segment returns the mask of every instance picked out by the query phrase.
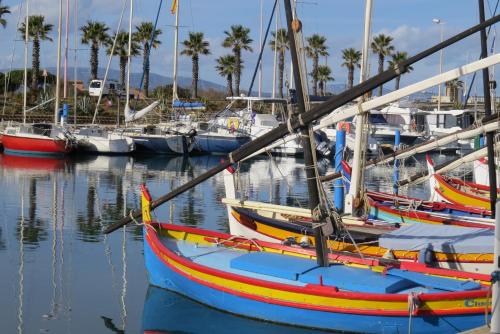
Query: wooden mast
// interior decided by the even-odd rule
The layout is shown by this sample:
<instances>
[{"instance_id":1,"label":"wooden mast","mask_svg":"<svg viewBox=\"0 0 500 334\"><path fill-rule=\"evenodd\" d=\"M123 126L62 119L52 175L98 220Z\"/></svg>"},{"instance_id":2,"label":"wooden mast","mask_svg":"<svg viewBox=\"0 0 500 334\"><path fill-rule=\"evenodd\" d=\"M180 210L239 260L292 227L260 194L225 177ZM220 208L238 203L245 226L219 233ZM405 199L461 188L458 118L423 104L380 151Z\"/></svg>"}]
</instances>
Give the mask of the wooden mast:
<instances>
[{"instance_id":1,"label":"wooden mast","mask_svg":"<svg viewBox=\"0 0 500 334\"><path fill-rule=\"evenodd\" d=\"M320 217L313 213L319 212L320 204L317 176L315 172L313 154L310 135L310 125L308 124L301 127L301 136L304 153L304 159L309 199L309 205L313 218L313 222L317 224ZM292 10L290 0L284 0L284 4L286 16L291 55L294 70L293 72L296 89L297 105L299 114L304 114L306 110L304 94L308 94L302 90L302 86L303 79L301 75L299 60L295 40L295 35L301 28L301 24L299 20L292 17ZM328 266L328 252L326 238L323 234L323 229L319 226L314 228L314 232L317 260L318 265L323 266Z\"/></svg>"}]
</instances>

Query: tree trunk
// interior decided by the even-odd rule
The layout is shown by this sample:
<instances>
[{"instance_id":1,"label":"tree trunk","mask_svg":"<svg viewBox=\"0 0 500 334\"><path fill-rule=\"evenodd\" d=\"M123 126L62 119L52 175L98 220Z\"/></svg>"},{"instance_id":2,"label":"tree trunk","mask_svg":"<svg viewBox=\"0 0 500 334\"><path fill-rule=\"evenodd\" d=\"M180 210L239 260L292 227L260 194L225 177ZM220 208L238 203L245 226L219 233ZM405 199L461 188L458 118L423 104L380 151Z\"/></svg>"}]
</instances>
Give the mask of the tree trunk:
<instances>
[{"instance_id":1,"label":"tree trunk","mask_svg":"<svg viewBox=\"0 0 500 334\"><path fill-rule=\"evenodd\" d=\"M353 87L354 73L354 67L349 66L348 69L348 89L351 89Z\"/></svg>"},{"instance_id":2,"label":"tree trunk","mask_svg":"<svg viewBox=\"0 0 500 334\"><path fill-rule=\"evenodd\" d=\"M384 56L383 54L379 54L379 59L378 72L379 74L383 72L384 68ZM383 85L381 84L378 89L378 96L382 96L383 92Z\"/></svg>"},{"instance_id":3,"label":"tree trunk","mask_svg":"<svg viewBox=\"0 0 500 334\"><path fill-rule=\"evenodd\" d=\"M240 85L241 65L241 50L239 49L235 49L234 53L235 55L236 68L235 69L235 94L236 96L240 96Z\"/></svg>"},{"instance_id":4,"label":"tree trunk","mask_svg":"<svg viewBox=\"0 0 500 334\"><path fill-rule=\"evenodd\" d=\"M145 97L149 97L149 83L150 65L150 61L149 56L150 58L150 52L149 43L144 43L143 60L144 83L144 93Z\"/></svg>"},{"instance_id":5,"label":"tree trunk","mask_svg":"<svg viewBox=\"0 0 500 334\"><path fill-rule=\"evenodd\" d=\"M319 81L319 83L320 95L323 96L325 95L324 89L325 83L323 81Z\"/></svg>"},{"instance_id":6,"label":"tree trunk","mask_svg":"<svg viewBox=\"0 0 500 334\"><path fill-rule=\"evenodd\" d=\"M232 78L232 74L228 74L227 77L227 87L228 93L227 91L229 97L233 96L233 89L232 84L233 86L232 80L233 82Z\"/></svg>"},{"instance_id":7,"label":"tree trunk","mask_svg":"<svg viewBox=\"0 0 500 334\"><path fill-rule=\"evenodd\" d=\"M400 80L401 76L397 76L395 80L395 90L399 90L400 84Z\"/></svg>"},{"instance_id":8,"label":"tree trunk","mask_svg":"<svg viewBox=\"0 0 500 334\"><path fill-rule=\"evenodd\" d=\"M120 84L122 85L122 89L125 89L125 76L127 64L127 57L125 56L120 56Z\"/></svg>"},{"instance_id":9,"label":"tree trunk","mask_svg":"<svg viewBox=\"0 0 500 334\"><path fill-rule=\"evenodd\" d=\"M31 88L32 90L36 90L38 86L38 81L40 62L40 41L38 37L34 35L33 40L32 61L32 77Z\"/></svg>"},{"instance_id":10,"label":"tree trunk","mask_svg":"<svg viewBox=\"0 0 500 334\"><path fill-rule=\"evenodd\" d=\"M94 41L91 46L90 55L91 78L93 80L98 79L98 59L99 47L98 42Z\"/></svg>"},{"instance_id":11,"label":"tree trunk","mask_svg":"<svg viewBox=\"0 0 500 334\"><path fill-rule=\"evenodd\" d=\"M319 61L318 56L314 56L313 59L313 68L312 72L313 84L313 95L318 95L318 78L317 80L318 63Z\"/></svg>"},{"instance_id":12,"label":"tree trunk","mask_svg":"<svg viewBox=\"0 0 500 334\"><path fill-rule=\"evenodd\" d=\"M198 92L197 88L199 71L199 66L198 62L199 58L197 54L196 54L192 56L192 98L197 98L197 92Z\"/></svg>"},{"instance_id":13,"label":"tree trunk","mask_svg":"<svg viewBox=\"0 0 500 334\"><path fill-rule=\"evenodd\" d=\"M278 85L278 89L279 97L282 98L283 98L283 83L284 67L285 57L284 50L280 50L279 57L279 65L278 63L279 70Z\"/></svg>"}]
</instances>

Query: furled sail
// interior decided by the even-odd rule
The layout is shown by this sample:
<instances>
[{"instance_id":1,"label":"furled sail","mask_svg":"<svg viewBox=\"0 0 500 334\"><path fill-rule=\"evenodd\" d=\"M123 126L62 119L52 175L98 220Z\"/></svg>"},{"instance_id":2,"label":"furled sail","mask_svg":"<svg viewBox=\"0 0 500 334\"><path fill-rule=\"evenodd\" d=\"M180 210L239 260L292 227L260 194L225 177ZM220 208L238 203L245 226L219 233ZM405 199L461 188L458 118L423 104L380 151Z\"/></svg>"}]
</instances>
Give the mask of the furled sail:
<instances>
[{"instance_id":1,"label":"furled sail","mask_svg":"<svg viewBox=\"0 0 500 334\"><path fill-rule=\"evenodd\" d=\"M150 105L138 111L131 110L128 104L126 104L124 112L125 114L125 122L131 122L137 120L141 118L158 106L160 103L160 101L155 101Z\"/></svg>"}]
</instances>

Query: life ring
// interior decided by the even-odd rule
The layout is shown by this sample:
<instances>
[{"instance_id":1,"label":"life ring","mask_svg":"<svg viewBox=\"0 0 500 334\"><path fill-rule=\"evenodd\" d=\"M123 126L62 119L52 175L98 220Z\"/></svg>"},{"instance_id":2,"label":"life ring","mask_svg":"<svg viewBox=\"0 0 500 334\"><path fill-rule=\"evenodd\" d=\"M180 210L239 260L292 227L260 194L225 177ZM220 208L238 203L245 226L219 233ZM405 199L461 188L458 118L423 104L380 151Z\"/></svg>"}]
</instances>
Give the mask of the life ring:
<instances>
[{"instance_id":1,"label":"life ring","mask_svg":"<svg viewBox=\"0 0 500 334\"><path fill-rule=\"evenodd\" d=\"M337 123L337 129L339 130L343 130L347 132L348 133L350 133L350 123L348 122L342 121Z\"/></svg>"},{"instance_id":2,"label":"life ring","mask_svg":"<svg viewBox=\"0 0 500 334\"><path fill-rule=\"evenodd\" d=\"M239 122L238 118L228 118L227 125L228 129L232 131L236 131L239 127Z\"/></svg>"}]
</instances>

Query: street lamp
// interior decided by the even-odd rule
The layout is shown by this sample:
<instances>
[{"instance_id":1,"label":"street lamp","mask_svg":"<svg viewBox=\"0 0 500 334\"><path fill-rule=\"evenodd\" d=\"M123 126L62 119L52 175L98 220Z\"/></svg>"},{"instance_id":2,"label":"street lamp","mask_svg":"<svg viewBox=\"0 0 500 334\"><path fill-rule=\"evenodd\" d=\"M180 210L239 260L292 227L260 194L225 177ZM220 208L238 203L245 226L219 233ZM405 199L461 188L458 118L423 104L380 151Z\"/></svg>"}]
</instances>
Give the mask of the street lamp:
<instances>
[{"instance_id":1,"label":"street lamp","mask_svg":"<svg viewBox=\"0 0 500 334\"><path fill-rule=\"evenodd\" d=\"M443 42L443 27L444 23L441 19L435 18L431 21L435 24L441 25L440 26L440 42ZM440 111L441 103L441 84L439 84L438 87L438 103L437 107L438 111ZM439 74L443 73L442 72L443 53L443 49L440 50L439 70Z\"/></svg>"}]
</instances>

